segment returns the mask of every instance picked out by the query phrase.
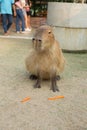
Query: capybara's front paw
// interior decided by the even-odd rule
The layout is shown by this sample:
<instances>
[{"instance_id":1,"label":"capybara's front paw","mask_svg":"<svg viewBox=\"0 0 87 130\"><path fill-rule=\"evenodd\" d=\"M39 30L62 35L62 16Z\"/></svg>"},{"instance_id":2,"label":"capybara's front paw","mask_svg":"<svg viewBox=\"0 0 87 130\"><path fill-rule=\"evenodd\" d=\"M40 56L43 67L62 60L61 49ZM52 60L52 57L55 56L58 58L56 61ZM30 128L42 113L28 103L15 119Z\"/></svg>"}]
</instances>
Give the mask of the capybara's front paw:
<instances>
[{"instance_id":1,"label":"capybara's front paw","mask_svg":"<svg viewBox=\"0 0 87 130\"><path fill-rule=\"evenodd\" d=\"M61 79L60 75L57 75L56 78L58 81Z\"/></svg>"},{"instance_id":2,"label":"capybara's front paw","mask_svg":"<svg viewBox=\"0 0 87 130\"><path fill-rule=\"evenodd\" d=\"M53 85L51 89L53 92L59 91L58 87L55 85Z\"/></svg>"},{"instance_id":3,"label":"capybara's front paw","mask_svg":"<svg viewBox=\"0 0 87 130\"><path fill-rule=\"evenodd\" d=\"M34 86L34 88L41 88L41 86L39 82L36 82Z\"/></svg>"}]
</instances>

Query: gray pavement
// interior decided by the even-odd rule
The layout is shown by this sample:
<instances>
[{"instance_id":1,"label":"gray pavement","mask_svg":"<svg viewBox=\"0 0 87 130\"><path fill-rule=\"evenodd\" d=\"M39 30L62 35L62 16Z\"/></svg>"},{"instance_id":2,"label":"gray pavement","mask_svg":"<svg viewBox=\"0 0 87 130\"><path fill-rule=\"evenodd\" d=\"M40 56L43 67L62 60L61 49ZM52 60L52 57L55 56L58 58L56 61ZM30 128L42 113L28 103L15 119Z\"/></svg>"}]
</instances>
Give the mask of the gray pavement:
<instances>
[{"instance_id":1,"label":"gray pavement","mask_svg":"<svg viewBox=\"0 0 87 130\"><path fill-rule=\"evenodd\" d=\"M57 82L60 92L53 93L50 89L50 82L48 81L42 81L41 88L39 89L34 89L33 86L35 82L29 79L29 75L25 67L25 59L29 52L32 46L31 39L34 30L33 29L31 33L25 34L16 34L15 30L16 29L12 28L10 36L3 37L3 31L4 30L0 29L0 130L87 130L87 53L83 54L81 54L64 53L66 60L66 65L64 73L61 76L61 80ZM50 97L59 96L57 95L62 95L65 97L62 99L55 100L53 101L49 101L48 98ZM23 103L20 101L26 97L32 98L28 101Z\"/></svg>"}]
</instances>

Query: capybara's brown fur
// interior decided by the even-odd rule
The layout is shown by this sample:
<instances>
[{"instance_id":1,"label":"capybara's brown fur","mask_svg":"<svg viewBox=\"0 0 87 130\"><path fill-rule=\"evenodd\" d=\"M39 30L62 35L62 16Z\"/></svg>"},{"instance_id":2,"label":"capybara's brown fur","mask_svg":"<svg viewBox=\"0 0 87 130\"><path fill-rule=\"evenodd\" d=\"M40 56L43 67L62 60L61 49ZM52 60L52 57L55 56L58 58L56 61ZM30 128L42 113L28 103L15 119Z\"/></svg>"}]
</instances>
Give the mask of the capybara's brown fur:
<instances>
[{"instance_id":1,"label":"capybara's brown fur","mask_svg":"<svg viewBox=\"0 0 87 130\"><path fill-rule=\"evenodd\" d=\"M51 79L52 83L51 89L54 91L58 91L57 85L56 82L56 76L60 74L64 69L65 62L65 58L64 57L61 49L58 42L56 41L51 27L47 25L42 25L44 26L40 26L36 31L32 40L32 45L33 43L32 51L31 49L29 55L26 59L26 67L28 71L32 74L37 76L38 77L37 79L37 83L36 81L35 87L42 87L40 86L41 80L42 79Z\"/></svg>"}]
</instances>

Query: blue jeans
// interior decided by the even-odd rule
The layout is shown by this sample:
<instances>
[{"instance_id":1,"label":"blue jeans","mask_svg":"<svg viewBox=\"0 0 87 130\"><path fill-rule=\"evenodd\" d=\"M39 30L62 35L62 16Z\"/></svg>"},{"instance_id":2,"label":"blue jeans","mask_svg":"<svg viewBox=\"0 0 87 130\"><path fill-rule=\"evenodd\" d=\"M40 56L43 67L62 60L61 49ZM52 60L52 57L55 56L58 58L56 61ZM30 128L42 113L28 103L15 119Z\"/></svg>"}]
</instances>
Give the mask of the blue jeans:
<instances>
[{"instance_id":1,"label":"blue jeans","mask_svg":"<svg viewBox=\"0 0 87 130\"><path fill-rule=\"evenodd\" d=\"M20 31L20 20L21 22L22 26L21 24L22 30L23 31L25 31L25 24L24 17L22 9L16 9L16 31Z\"/></svg>"},{"instance_id":2,"label":"blue jeans","mask_svg":"<svg viewBox=\"0 0 87 130\"><path fill-rule=\"evenodd\" d=\"M13 20L13 16L10 14L2 14L2 19L4 32L6 33L8 31L12 24Z\"/></svg>"}]
</instances>

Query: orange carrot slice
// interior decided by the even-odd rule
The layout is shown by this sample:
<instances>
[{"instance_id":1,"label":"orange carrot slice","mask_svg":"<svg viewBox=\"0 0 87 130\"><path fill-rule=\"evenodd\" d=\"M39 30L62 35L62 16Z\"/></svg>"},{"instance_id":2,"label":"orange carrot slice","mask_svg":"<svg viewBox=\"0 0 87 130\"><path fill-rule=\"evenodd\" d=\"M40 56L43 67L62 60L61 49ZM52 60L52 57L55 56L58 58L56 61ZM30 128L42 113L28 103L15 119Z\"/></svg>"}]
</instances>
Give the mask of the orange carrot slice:
<instances>
[{"instance_id":1,"label":"orange carrot slice","mask_svg":"<svg viewBox=\"0 0 87 130\"><path fill-rule=\"evenodd\" d=\"M27 97L25 98L21 101L22 103L27 101L30 100L30 97Z\"/></svg>"},{"instance_id":2,"label":"orange carrot slice","mask_svg":"<svg viewBox=\"0 0 87 130\"><path fill-rule=\"evenodd\" d=\"M56 97L51 97L47 99L49 100L54 100L62 98L64 98L64 96L54 96Z\"/></svg>"}]
</instances>

